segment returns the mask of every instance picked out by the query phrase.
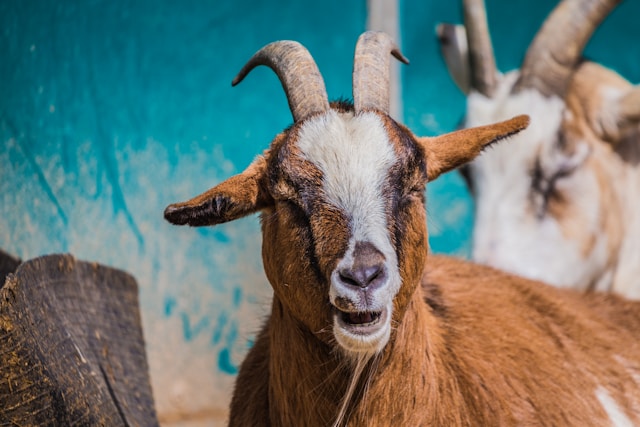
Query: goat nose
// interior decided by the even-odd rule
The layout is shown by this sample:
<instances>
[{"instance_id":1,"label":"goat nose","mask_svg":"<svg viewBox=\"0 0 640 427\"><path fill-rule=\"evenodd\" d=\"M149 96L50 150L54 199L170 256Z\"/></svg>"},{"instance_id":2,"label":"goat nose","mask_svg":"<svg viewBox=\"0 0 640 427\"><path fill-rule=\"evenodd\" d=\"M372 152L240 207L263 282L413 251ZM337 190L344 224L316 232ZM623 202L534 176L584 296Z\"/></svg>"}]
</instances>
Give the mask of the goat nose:
<instances>
[{"instance_id":1,"label":"goat nose","mask_svg":"<svg viewBox=\"0 0 640 427\"><path fill-rule=\"evenodd\" d=\"M386 276L384 265L384 257L371 243L365 242L356 243L353 255L354 260L351 266L340 269L339 274L340 280L344 283L353 287L370 288L379 284L383 283Z\"/></svg>"},{"instance_id":2,"label":"goat nose","mask_svg":"<svg viewBox=\"0 0 640 427\"><path fill-rule=\"evenodd\" d=\"M343 269L339 272L340 278L343 282L352 286L357 287L365 288L372 284L380 275L383 269L381 265L367 266L369 267L364 266L354 269Z\"/></svg>"}]
</instances>

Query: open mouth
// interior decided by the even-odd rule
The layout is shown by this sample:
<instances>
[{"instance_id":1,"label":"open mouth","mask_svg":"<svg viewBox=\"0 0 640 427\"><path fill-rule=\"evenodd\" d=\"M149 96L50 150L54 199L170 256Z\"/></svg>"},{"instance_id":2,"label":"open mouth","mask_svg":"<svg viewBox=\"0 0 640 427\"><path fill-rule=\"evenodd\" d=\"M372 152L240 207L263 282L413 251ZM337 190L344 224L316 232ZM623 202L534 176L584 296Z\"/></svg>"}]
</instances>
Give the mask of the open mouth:
<instances>
[{"instance_id":1,"label":"open mouth","mask_svg":"<svg viewBox=\"0 0 640 427\"><path fill-rule=\"evenodd\" d=\"M362 311L344 311L334 306L334 325L333 329L334 335L338 343L343 349L349 353L364 353L373 354L379 352L387 344L390 334L390 308L385 307L378 311L374 310Z\"/></svg>"},{"instance_id":2,"label":"open mouth","mask_svg":"<svg viewBox=\"0 0 640 427\"><path fill-rule=\"evenodd\" d=\"M374 334L378 332L383 325L386 318L386 309L379 311L359 311L349 312L340 310L336 308L335 311L335 316L338 326L344 330L356 335L363 336Z\"/></svg>"},{"instance_id":3,"label":"open mouth","mask_svg":"<svg viewBox=\"0 0 640 427\"><path fill-rule=\"evenodd\" d=\"M378 322L381 316L381 312L353 312L349 313L340 311L341 318L344 323L356 326L359 325L369 325Z\"/></svg>"}]
</instances>

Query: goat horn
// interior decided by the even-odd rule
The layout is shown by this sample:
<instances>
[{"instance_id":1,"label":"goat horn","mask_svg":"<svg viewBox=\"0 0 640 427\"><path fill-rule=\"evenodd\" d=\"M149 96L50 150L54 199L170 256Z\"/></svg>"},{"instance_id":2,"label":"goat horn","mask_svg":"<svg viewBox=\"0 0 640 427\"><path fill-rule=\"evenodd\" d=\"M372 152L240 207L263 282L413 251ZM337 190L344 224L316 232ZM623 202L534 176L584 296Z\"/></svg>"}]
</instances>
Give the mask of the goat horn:
<instances>
[{"instance_id":1,"label":"goat horn","mask_svg":"<svg viewBox=\"0 0 640 427\"><path fill-rule=\"evenodd\" d=\"M353 87L354 107L356 112L371 109L379 110L388 115L390 106L390 64L389 53L405 64L409 63L387 33L375 31L367 31L360 36L356 44L353 74Z\"/></svg>"},{"instance_id":2,"label":"goat horn","mask_svg":"<svg viewBox=\"0 0 640 427\"><path fill-rule=\"evenodd\" d=\"M252 56L232 81L233 87L241 82L252 69L259 65L265 65L272 69L277 75L285 91L291 112L296 123L312 115L326 112L329 108L329 104L324 81L315 62L307 49L297 42L293 41L278 41L266 45Z\"/></svg>"},{"instance_id":3,"label":"goat horn","mask_svg":"<svg viewBox=\"0 0 640 427\"><path fill-rule=\"evenodd\" d=\"M514 87L512 92L517 92L526 88L533 88L538 90L546 96L557 95L563 98L567 89L571 75L582 54L584 48L595 30L610 12L619 4L621 0L564 0L553 11L545 21L541 29L537 34L528 50L522 65L519 79Z\"/></svg>"},{"instance_id":4,"label":"goat horn","mask_svg":"<svg viewBox=\"0 0 640 427\"><path fill-rule=\"evenodd\" d=\"M492 97L497 86L497 71L491 39L488 27L485 5L483 0L463 0L464 14L464 20L467 36L467 41L469 52L469 62L471 73L471 87L482 94L488 97Z\"/></svg>"}]
</instances>

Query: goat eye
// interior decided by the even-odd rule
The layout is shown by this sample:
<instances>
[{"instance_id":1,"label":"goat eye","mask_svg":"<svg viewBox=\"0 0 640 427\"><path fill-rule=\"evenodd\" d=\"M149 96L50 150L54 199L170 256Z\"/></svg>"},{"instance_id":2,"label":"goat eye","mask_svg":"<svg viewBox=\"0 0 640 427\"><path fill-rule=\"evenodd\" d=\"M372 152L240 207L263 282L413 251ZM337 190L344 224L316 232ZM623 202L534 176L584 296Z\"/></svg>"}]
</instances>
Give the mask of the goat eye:
<instances>
[{"instance_id":1,"label":"goat eye","mask_svg":"<svg viewBox=\"0 0 640 427\"><path fill-rule=\"evenodd\" d=\"M424 186L416 186L410 190L410 194L420 196L420 197L424 196L425 188Z\"/></svg>"},{"instance_id":2,"label":"goat eye","mask_svg":"<svg viewBox=\"0 0 640 427\"><path fill-rule=\"evenodd\" d=\"M294 205L299 204L299 195L300 191L290 184L284 182L284 180L274 185L271 190L271 193L274 200L285 205Z\"/></svg>"},{"instance_id":3,"label":"goat eye","mask_svg":"<svg viewBox=\"0 0 640 427\"><path fill-rule=\"evenodd\" d=\"M531 190L532 200L536 208L538 217L543 218L547 213L550 201L561 199L561 195L557 188L557 184L559 180L569 177L576 168L562 168L549 172L544 169L538 158L531 172Z\"/></svg>"},{"instance_id":4,"label":"goat eye","mask_svg":"<svg viewBox=\"0 0 640 427\"><path fill-rule=\"evenodd\" d=\"M530 173L531 179L531 188L534 192L538 193L543 194L547 192L548 179L547 180L544 173L539 159L537 159Z\"/></svg>"},{"instance_id":5,"label":"goat eye","mask_svg":"<svg viewBox=\"0 0 640 427\"><path fill-rule=\"evenodd\" d=\"M424 201L424 197L425 187L423 186L416 186L412 187L409 187L409 188L406 192L405 196L403 197L407 202L410 201L415 200L423 202Z\"/></svg>"},{"instance_id":6,"label":"goat eye","mask_svg":"<svg viewBox=\"0 0 640 427\"><path fill-rule=\"evenodd\" d=\"M585 163L591 152L590 146L585 143L580 144L575 147L572 152L566 152L566 148L567 144L563 136L559 135L555 149L543 164L540 157L537 158L531 173L532 183L532 189L547 198L553 195L556 190L556 185L559 180L566 178L572 175L579 167Z\"/></svg>"}]
</instances>

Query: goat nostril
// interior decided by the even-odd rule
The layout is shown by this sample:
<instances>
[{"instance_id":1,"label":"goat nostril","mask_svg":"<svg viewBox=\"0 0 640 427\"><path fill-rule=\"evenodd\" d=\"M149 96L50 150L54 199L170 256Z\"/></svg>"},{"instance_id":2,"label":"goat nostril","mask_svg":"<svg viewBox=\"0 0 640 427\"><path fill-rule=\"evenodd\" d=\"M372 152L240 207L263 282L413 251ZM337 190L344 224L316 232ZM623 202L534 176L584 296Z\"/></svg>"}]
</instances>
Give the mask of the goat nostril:
<instances>
[{"instance_id":1,"label":"goat nostril","mask_svg":"<svg viewBox=\"0 0 640 427\"><path fill-rule=\"evenodd\" d=\"M383 266L377 263L376 265L366 266L350 269L343 269L339 272L339 276L342 282L351 286L365 288L375 283L377 279L383 277Z\"/></svg>"},{"instance_id":2,"label":"goat nostril","mask_svg":"<svg viewBox=\"0 0 640 427\"><path fill-rule=\"evenodd\" d=\"M342 282L348 285L353 286L359 286L357 282L353 277L353 276L350 271L346 270L341 270L339 273L339 277Z\"/></svg>"},{"instance_id":3,"label":"goat nostril","mask_svg":"<svg viewBox=\"0 0 640 427\"><path fill-rule=\"evenodd\" d=\"M364 274L364 281L368 282L369 284L373 282L376 278L380 276L382 272L382 268L380 265L376 265L369 268L365 269Z\"/></svg>"}]
</instances>

